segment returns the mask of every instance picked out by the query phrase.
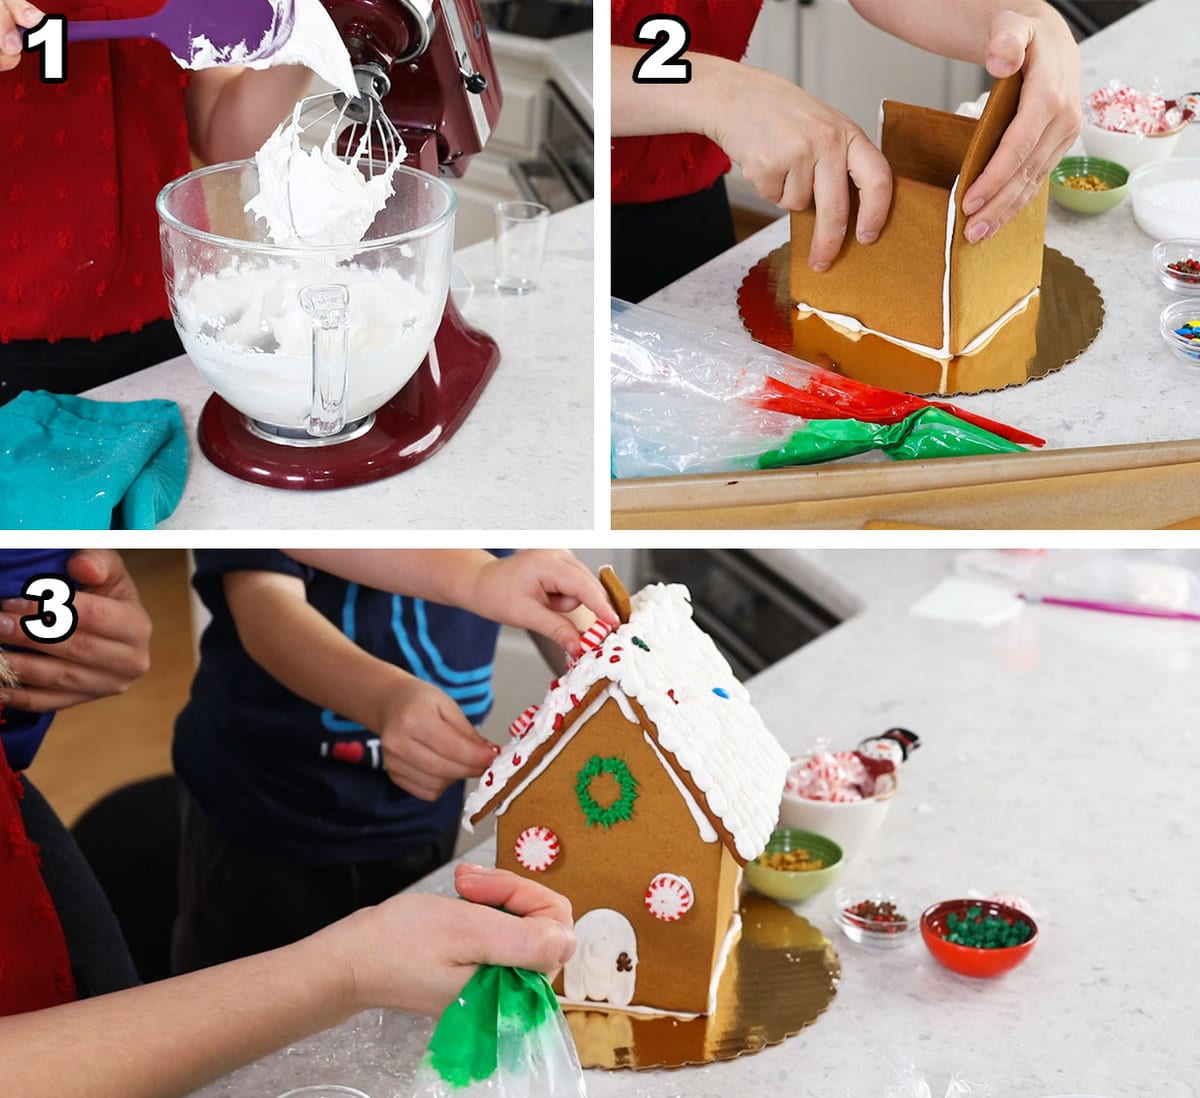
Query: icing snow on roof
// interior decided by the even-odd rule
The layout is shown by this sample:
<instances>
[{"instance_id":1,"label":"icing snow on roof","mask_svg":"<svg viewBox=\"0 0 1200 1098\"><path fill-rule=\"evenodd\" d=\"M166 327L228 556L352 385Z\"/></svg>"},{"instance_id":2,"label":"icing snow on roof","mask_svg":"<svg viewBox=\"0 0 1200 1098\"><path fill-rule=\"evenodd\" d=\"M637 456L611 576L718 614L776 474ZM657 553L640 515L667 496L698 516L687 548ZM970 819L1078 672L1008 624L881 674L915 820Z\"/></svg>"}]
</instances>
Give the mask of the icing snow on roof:
<instances>
[{"instance_id":1,"label":"icing snow on roof","mask_svg":"<svg viewBox=\"0 0 1200 1098\"><path fill-rule=\"evenodd\" d=\"M748 861L761 853L775 825L789 758L750 703L749 695L713 642L694 622L686 586L654 584L633 595L630 620L605 637L598 647L584 655L554 684L524 733L505 747L465 802L465 818L476 815L521 772L524 763L557 729L597 681L607 679L640 704L656 727L659 745L671 754L706 798L709 810L732 836L739 856Z\"/></svg>"}]
</instances>

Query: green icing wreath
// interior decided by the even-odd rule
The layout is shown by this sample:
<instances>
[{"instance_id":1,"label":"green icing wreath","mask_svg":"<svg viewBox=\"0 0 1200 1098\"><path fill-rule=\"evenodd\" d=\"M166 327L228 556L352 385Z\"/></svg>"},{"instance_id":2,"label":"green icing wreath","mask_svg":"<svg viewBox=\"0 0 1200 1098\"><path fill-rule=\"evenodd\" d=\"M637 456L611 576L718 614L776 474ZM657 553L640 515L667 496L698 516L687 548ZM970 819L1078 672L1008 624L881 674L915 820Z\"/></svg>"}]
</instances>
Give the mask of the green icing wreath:
<instances>
[{"instance_id":1,"label":"green icing wreath","mask_svg":"<svg viewBox=\"0 0 1200 1098\"><path fill-rule=\"evenodd\" d=\"M603 758L596 754L586 763L577 776L576 791L580 806L589 825L600 824L606 828L631 818L634 803L637 797L637 782L622 759L618 757ZM600 805L591 794L590 787L592 780L603 773L611 774L618 782L621 792L617 800L607 807Z\"/></svg>"}]
</instances>

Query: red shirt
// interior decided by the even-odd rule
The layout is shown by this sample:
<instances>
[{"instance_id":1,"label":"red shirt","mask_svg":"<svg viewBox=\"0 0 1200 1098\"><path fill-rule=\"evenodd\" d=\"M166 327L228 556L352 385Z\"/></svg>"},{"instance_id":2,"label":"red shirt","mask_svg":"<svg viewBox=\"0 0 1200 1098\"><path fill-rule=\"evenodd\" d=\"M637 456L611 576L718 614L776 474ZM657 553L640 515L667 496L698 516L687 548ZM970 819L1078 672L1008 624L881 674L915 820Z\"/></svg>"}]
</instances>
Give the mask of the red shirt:
<instances>
[{"instance_id":1,"label":"red shirt","mask_svg":"<svg viewBox=\"0 0 1200 1098\"><path fill-rule=\"evenodd\" d=\"M37 850L26 834L19 803L25 792L20 778L10 769L4 752L0 749L0 1017L74 1001L76 993L67 947L59 919L40 873Z\"/></svg>"},{"instance_id":2,"label":"red shirt","mask_svg":"<svg viewBox=\"0 0 1200 1098\"><path fill-rule=\"evenodd\" d=\"M188 78L160 43L137 39L68 43L66 82L44 85L38 77L39 54L26 54L15 70L0 76L0 340L91 338L138 329L169 314L163 281L154 201L161 186L191 168L182 93ZM60 0L48 9L72 19L101 19L151 14L162 6L162 0Z\"/></svg>"},{"instance_id":3,"label":"red shirt","mask_svg":"<svg viewBox=\"0 0 1200 1098\"><path fill-rule=\"evenodd\" d=\"M693 133L640 137L619 137L611 141L612 203L645 203L696 193L708 187L731 168L731 161L710 139ZM639 23L649 15L677 15L685 21L691 34L687 53L702 53L740 61L744 55L763 0L612 0L612 44L648 49L649 45L635 41L634 33Z\"/></svg>"}]
</instances>

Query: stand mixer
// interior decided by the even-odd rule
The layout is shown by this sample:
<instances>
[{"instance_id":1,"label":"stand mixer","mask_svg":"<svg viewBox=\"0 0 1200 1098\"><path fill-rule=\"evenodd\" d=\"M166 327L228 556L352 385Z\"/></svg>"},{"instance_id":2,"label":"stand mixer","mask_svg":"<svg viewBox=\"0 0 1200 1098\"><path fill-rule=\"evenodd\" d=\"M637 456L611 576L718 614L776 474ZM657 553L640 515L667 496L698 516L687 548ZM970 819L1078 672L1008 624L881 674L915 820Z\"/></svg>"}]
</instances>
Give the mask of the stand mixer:
<instances>
[{"instance_id":1,"label":"stand mixer","mask_svg":"<svg viewBox=\"0 0 1200 1098\"><path fill-rule=\"evenodd\" d=\"M501 96L478 0L322 0L350 54L360 92L360 99L338 102L347 117L368 128L379 111L399 132L407 147L405 166L433 175L461 176L470 158L484 147L500 111ZM478 398L499 362L499 348L489 336L467 324L448 295L430 350L402 389L371 414L334 431L276 430L248 417L216 393L207 401L200 418L198 434L202 451L217 467L240 478L264 485L297 489L342 487L365 483L398 473L430 457L454 434ZM337 337L319 333L313 343Z\"/></svg>"}]
</instances>

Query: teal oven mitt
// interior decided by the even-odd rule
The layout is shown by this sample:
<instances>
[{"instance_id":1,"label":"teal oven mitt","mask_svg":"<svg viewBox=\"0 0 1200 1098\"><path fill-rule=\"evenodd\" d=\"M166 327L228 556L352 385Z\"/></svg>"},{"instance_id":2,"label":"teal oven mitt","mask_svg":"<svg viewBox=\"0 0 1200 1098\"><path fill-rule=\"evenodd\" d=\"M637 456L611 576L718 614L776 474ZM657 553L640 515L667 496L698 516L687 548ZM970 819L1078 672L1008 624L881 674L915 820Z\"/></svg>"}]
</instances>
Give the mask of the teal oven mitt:
<instances>
[{"instance_id":1,"label":"teal oven mitt","mask_svg":"<svg viewBox=\"0 0 1200 1098\"><path fill-rule=\"evenodd\" d=\"M181 497L187 473L188 449L180 408L172 401L103 402L44 391L25 391L0 409L0 529L150 529L173 512Z\"/></svg>"}]
</instances>

